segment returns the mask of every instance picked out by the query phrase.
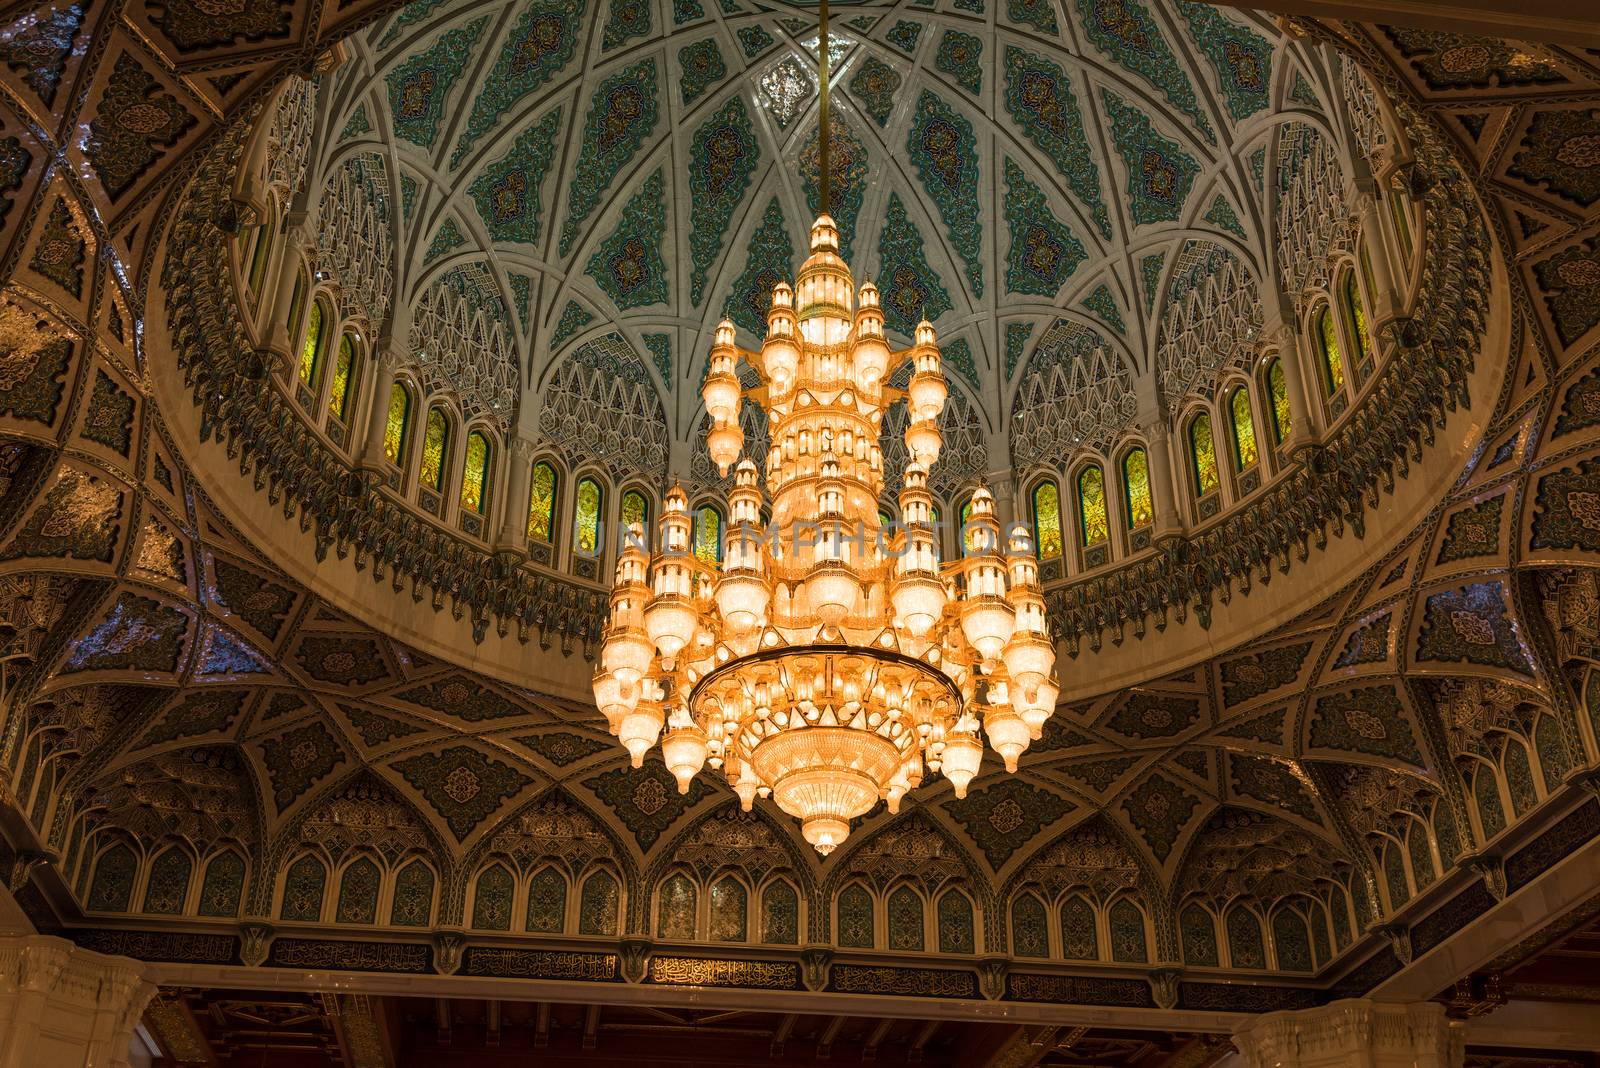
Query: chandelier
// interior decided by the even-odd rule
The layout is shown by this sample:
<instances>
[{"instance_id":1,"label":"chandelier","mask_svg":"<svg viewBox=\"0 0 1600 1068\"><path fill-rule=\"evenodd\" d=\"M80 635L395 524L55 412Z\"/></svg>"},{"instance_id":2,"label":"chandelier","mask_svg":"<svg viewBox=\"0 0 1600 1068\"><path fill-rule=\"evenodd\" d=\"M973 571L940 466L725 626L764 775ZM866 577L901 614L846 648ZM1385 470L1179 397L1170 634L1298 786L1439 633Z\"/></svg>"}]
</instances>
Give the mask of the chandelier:
<instances>
[{"instance_id":1,"label":"chandelier","mask_svg":"<svg viewBox=\"0 0 1600 1068\"><path fill-rule=\"evenodd\" d=\"M929 474L942 449L938 420L948 394L933 326L920 322L909 350L890 351L877 288L868 280L858 288L839 254L837 228L827 212L828 138L820 137L821 207L796 284L776 284L760 352L738 349L732 322L717 325L702 396L711 421L707 449L723 476L734 466L722 559L709 563L693 552L693 521L681 486L666 494L653 553L637 523L629 531L619 558L594 689L596 703L637 767L656 742L682 793L706 764L720 769L747 811L761 795L801 821L804 838L825 856L847 837L851 822L885 800L891 813L926 774L942 773L963 798L984 757L983 735L1011 772L1054 709L1058 688L1030 529L1017 523L1003 545L993 495L981 485L972 495L961 560L941 564ZM879 443L885 410L903 398L910 411L898 522L879 514L885 463ZM771 445L761 467L742 454L740 408L746 396L766 410ZM821 6L821 130L827 130L827 0ZM735 369L741 359L760 376L760 386L746 391ZM904 391L889 387L888 379L908 360L912 373Z\"/></svg>"}]
</instances>

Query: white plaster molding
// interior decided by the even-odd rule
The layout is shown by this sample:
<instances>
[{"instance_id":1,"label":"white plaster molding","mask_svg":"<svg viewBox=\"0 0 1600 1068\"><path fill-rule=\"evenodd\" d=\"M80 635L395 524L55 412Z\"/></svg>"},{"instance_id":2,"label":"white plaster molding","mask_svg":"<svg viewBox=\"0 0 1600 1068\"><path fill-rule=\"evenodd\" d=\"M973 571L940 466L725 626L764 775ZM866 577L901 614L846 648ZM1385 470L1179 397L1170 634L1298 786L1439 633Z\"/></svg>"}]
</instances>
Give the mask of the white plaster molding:
<instances>
[{"instance_id":1,"label":"white plaster molding","mask_svg":"<svg viewBox=\"0 0 1600 1068\"><path fill-rule=\"evenodd\" d=\"M1233 1036L1246 1068L1457 1068L1464 1063L1465 1026L1447 1019L1443 1005L1436 1002L1389 1003L1363 999L1347 999L1314 1009L1264 1014L1237 1028Z\"/></svg>"}]
</instances>

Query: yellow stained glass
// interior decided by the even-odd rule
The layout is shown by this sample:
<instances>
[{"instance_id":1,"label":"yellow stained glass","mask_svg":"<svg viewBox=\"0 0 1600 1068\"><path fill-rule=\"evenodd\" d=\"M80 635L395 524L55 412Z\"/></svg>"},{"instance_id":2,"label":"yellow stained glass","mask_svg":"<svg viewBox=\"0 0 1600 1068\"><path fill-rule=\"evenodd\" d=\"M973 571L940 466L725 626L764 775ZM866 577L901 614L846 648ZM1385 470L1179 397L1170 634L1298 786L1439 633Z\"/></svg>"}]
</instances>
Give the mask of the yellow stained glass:
<instances>
[{"instance_id":1,"label":"yellow stained glass","mask_svg":"<svg viewBox=\"0 0 1600 1068\"><path fill-rule=\"evenodd\" d=\"M699 560L709 565L720 563L723 551L722 540L722 517L714 507L708 505L700 508L696 514L694 530L694 553Z\"/></svg>"},{"instance_id":2,"label":"yellow stained glass","mask_svg":"<svg viewBox=\"0 0 1600 1068\"><path fill-rule=\"evenodd\" d=\"M1090 466L1080 473L1077 480L1078 509L1083 546L1091 546L1107 540L1109 535L1108 515L1103 471L1097 466Z\"/></svg>"},{"instance_id":3,"label":"yellow stained glass","mask_svg":"<svg viewBox=\"0 0 1600 1068\"><path fill-rule=\"evenodd\" d=\"M1317 340L1320 347L1326 382L1330 394L1338 392L1344 384L1344 374L1335 324L1330 309L1324 306L1319 313L1316 321L1317 327Z\"/></svg>"},{"instance_id":4,"label":"yellow stained glass","mask_svg":"<svg viewBox=\"0 0 1600 1068\"><path fill-rule=\"evenodd\" d=\"M549 462L541 460L533 466L531 478L531 490L527 532L530 539L539 541L547 544L551 543L555 522L556 497L558 482L555 470Z\"/></svg>"},{"instance_id":5,"label":"yellow stained glass","mask_svg":"<svg viewBox=\"0 0 1600 1068\"><path fill-rule=\"evenodd\" d=\"M350 334L343 334L341 338L337 356L331 389L329 409L331 415L342 423L345 421L348 404L354 380L355 360L354 341Z\"/></svg>"},{"instance_id":6,"label":"yellow stained glass","mask_svg":"<svg viewBox=\"0 0 1600 1068\"><path fill-rule=\"evenodd\" d=\"M1292 432L1292 413L1287 388L1285 374L1281 359L1275 358L1268 367L1267 381L1271 399L1274 429L1276 440L1280 444L1287 439Z\"/></svg>"},{"instance_id":7,"label":"yellow stained glass","mask_svg":"<svg viewBox=\"0 0 1600 1068\"><path fill-rule=\"evenodd\" d=\"M423 484L437 491L442 489L446 450L448 443L449 427L447 418L441 408L433 408L428 413L426 424L420 475Z\"/></svg>"},{"instance_id":8,"label":"yellow stained glass","mask_svg":"<svg viewBox=\"0 0 1600 1068\"><path fill-rule=\"evenodd\" d=\"M462 508L477 514L484 514L487 504L491 465L491 447L486 436L477 430L468 434L460 500Z\"/></svg>"},{"instance_id":9,"label":"yellow stained glass","mask_svg":"<svg viewBox=\"0 0 1600 1068\"><path fill-rule=\"evenodd\" d=\"M1038 555L1041 560L1052 559L1061 556L1063 549L1058 487L1054 481L1047 481L1038 485L1033 492L1033 514Z\"/></svg>"},{"instance_id":10,"label":"yellow stained glass","mask_svg":"<svg viewBox=\"0 0 1600 1068\"><path fill-rule=\"evenodd\" d=\"M968 528L971 517L972 504L970 499L961 505L959 512L963 555L969 554L977 550L977 541L974 531Z\"/></svg>"},{"instance_id":11,"label":"yellow stained glass","mask_svg":"<svg viewBox=\"0 0 1600 1068\"><path fill-rule=\"evenodd\" d=\"M1351 331L1355 335L1359 348L1361 360L1363 364L1372 357L1372 342L1367 319L1355 274L1347 272L1344 278L1344 298Z\"/></svg>"},{"instance_id":12,"label":"yellow stained glass","mask_svg":"<svg viewBox=\"0 0 1600 1068\"><path fill-rule=\"evenodd\" d=\"M250 268L248 285L252 294L260 294L271 247L271 227L269 223L256 227L255 240Z\"/></svg>"},{"instance_id":13,"label":"yellow stained glass","mask_svg":"<svg viewBox=\"0 0 1600 1068\"><path fill-rule=\"evenodd\" d=\"M1147 452L1141 448L1135 448L1126 455L1123 462L1124 493L1129 529L1141 527L1153 522L1153 502L1150 484Z\"/></svg>"},{"instance_id":14,"label":"yellow stained glass","mask_svg":"<svg viewBox=\"0 0 1600 1068\"><path fill-rule=\"evenodd\" d=\"M388 460L398 466L403 466L402 459L407 442L409 431L409 420L411 412L411 400L410 393L402 383L397 382L391 387L384 437L384 449Z\"/></svg>"},{"instance_id":15,"label":"yellow stained glass","mask_svg":"<svg viewBox=\"0 0 1600 1068\"><path fill-rule=\"evenodd\" d=\"M323 310L320 302L314 302L308 315L302 350L300 365L300 378L303 383L309 385L314 383L320 371L323 353Z\"/></svg>"},{"instance_id":16,"label":"yellow stained glass","mask_svg":"<svg viewBox=\"0 0 1600 1068\"><path fill-rule=\"evenodd\" d=\"M1242 471L1251 467L1258 461L1258 451L1248 391L1241 385L1235 389L1231 395L1229 405L1238 470Z\"/></svg>"},{"instance_id":17,"label":"yellow stained glass","mask_svg":"<svg viewBox=\"0 0 1600 1068\"><path fill-rule=\"evenodd\" d=\"M1202 413L1192 421L1189 433L1194 477L1198 496L1203 497L1217 490L1220 484L1213 432L1209 415Z\"/></svg>"},{"instance_id":18,"label":"yellow stained glass","mask_svg":"<svg viewBox=\"0 0 1600 1068\"><path fill-rule=\"evenodd\" d=\"M576 537L575 546L578 552L588 555L597 555L601 542L601 519L603 492L598 483L592 479L586 478L578 482L576 496Z\"/></svg>"},{"instance_id":19,"label":"yellow stained glass","mask_svg":"<svg viewBox=\"0 0 1600 1068\"><path fill-rule=\"evenodd\" d=\"M622 497L621 518L624 529L630 529L637 524L643 532L643 547L648 547L649 539L649 505L645 496L636 490L629 490Z\"/></svg>"}]
</instances>

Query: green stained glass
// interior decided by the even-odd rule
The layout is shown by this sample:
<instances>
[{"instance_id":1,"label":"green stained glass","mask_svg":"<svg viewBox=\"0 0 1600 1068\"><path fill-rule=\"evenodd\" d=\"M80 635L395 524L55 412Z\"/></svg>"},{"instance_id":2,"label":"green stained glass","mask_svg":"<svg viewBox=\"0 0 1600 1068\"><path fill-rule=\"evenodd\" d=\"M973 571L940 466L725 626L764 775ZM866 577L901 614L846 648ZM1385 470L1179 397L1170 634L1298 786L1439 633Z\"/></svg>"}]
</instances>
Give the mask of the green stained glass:
<instances>
[{"instance_id":1,"label":"green stained glass","mask_svg":"<svg viewBox=\"0 0 1600 1068\"><path fill-rule=\"evenodd\" d=\"M578 483L576 497L576 537L575 546L578 552L592 556L598 553L600 546L603 491L594 479L586 478Z\"/></svg>"},{"instance_id":2,"label":"green stained glass","mask_svg":"<svg viewBox=\"0 0 1600 1068\"><path fill-rule=\"evenodd\" d=\"M1229 405L1238 470L1243 471L1253 466L1258 460L1258 451L1248 391L1240 385L1231 393Z\"/></svg>"},{"instance_id":3,"label":"green stained glass","mask_svg":"<svg viewBox=\"0 0 1600 1068\"><path fill-rule=\"evenodd\" d=\"M1077 480L1078 506L1082 544L1087 547L1106 541L1109 535L1109 528L1104 476L1099 466L1090 466L1080 473Z\"/></svg>"},{"instance_id":4,"label":"green stained glass","mask_svg":"<svg viewBox=\"0 0 1600 1068\"><path fill-rule=\"evenodd\" d=\"M1372 358L1372 342L1368 322L1355 274L1348 271L1344 276L1343 295L1351 333L1355 336L1359 349L1361 360L1364 363Z\"/></svg>"},{"instance_id":5,"label":"green stained glass","mask_svg":"<svg viewBox=\"0 0 1600 1068\"><path fill-rule=\"evenodd\" d=\"M260 295L271 248L271 226L270 222L256 228L255 235L256 239L253 250L248 283L250 291L254 294Z\"/></svg>"},{"instance_id":6,"label":"green stained glass","mask_svg":"<svg viewBox=\"0 0 1600 1068\"><path fill-rule=\"evenodd\" d=\"M423 484L437 491L442 489L445 466L445 455L448 444L449 432L448 419L441 408L432 408L427 417L420 476Z\"/></svg>"},{"instance_id":7,"label":"green stained glass","mask_svg":"<svg viewBox=\"0 0 1600 1068\"><path fill-rule=\"evenodd\" d=\"M1189 432L1191 457L1197 494L1202 497L1217 490L1220 482L1210 415L1202 413L1192 421Z\"/></svg>"},{"instance_id":8,"label":"green stained glass","mask_svg":"<svg viewBox=\"0 0 1600 1068\"><path fill-rule=\"evenodd\" d=\"M1123 471L1124 493L1128 525L1131 530L1153 522L1153 503L1150 483L1147 452L1143 449L1137 448L1130 451L1123 460Z\"/></svg>"},{"instance_id":9,"label":"green stained glass","mask_svg":"<svg viewBox=\"0 0 1600 1068\"><path fill-rule=\"evenodd\" d=\"M1281 359L1275 358L1268 367L1267 382L1271 398L1271 406L1275 439L1280 444L1286 440L1292 432L1292 415L1284 371Z\"/></svg>"},{"instance_id":10,"label":"green stained glass","mask_svg":"<svg viewBox=\"0 0 1600 1068\"><path fill-rule=\"evenodd\" d=\"M390 461L398 466L402 465L402 459L407 442L409 431L409 420L411 412L411 396L404 384L397 382L391 387L384 437L384 446L385 454Z\"/></svg>"},{"instance_id":11,"label":"green stained glass","mask_svg":"<svg viewBox=\"0 0 1600 1068\"><path fill-rule=\"evenodd\" d=\"M640 527L644 537L644 542L648 546L650 514L649 503L643 494L635 490L628 490L622 497L621 518L624 528L629 529L636 525Z\"/></svg>"},{"instance_id":12,"label":"green stained glass","mask_svg":"<svg viewBox=\"0 0 1600 1068\"><path fill-rule=\"evenodd\" d=\"M961 530L963 556L969 554L977 549L977 540L974 531L969 528L969 523L971 519L972 504L969 498L959 509L959 519Z\"/></svg>"},{"instance_id":13,"label":"green stained glass","mask_svg":"<svg viewBox=\"0 0 1600 1068\"><path fill-rule=\"evenodd\" d=\"M1033 515L1039 559L1044 560L1060 557L1063 547L1058 487L1054 481L1047 481L1038 485L1033 492Z\"/></svg>"},{"instance_id":14,"label":"green stained glass","mask_svg":"<svg viewBox=\"0 0 1600 1068\"><path fill-rule=\"evenodd\" d=\"M707 505L700 508L696 513L694 528L694 553L699 560L708 565L715 565L721 562L723 550L722 541L722 517L714 507Z\"/></svg>"},{"instance_id":15,"label":"green stained glass","mask_svg":"<svg viewBox=\"0 0 1600 1068\"><path fill-rule=\"evenodd\" d=\"M308 315L300 362L300 380L307 385L314 384L320 372L323 354L323 308L320 302L314 302Z\"/></svg>"},{"instance_id":16,"label":"green stained glass","mask_svg":"<svg viewBox=\"0 0 1600 1068\"><path fill-rule=\"evenodd\" d=\"M460 500L463 509L482 515L486 510L491 469L491 447L485 435L477 430L468 434Z\"/></svg>"},{"instance_id":17,"label":"green stained glass","mask_svg":"<svg viewBox=\"0 0 1600 1068\"><path fill-rule=\"evenodd\" d=\"M355 362L355 351L353 337L349 334L343 334L340 340L331 389L329 408L330 414L341 423L345 422L348 405L354 378Z\"/></svg>"},{"instance_id":18,"label":"green stained glass","mask_svg":"<svg viewBox=\"0 0 1600 1068\"><path fill-rule=\"evenodd\" d=\"M1338 392L1344 384L1344 374L1335 324L1330 309L1324 306L1319 313L1316 320L1317 341L1320 348L1326 383L1330 394Z\"/></svg>"},{"instance_id":19,"label":"green stained glass","mask_svg":"<svg viewBox=\"0 0 1600 1068\"><path fill-rule=\"evenodd\" d=\"M540 461L533 466L527 534L530 539L539 541L547 544L551 543L554 527L558 479L554 468L548 461Z\"/></svg>"}]
</instances>

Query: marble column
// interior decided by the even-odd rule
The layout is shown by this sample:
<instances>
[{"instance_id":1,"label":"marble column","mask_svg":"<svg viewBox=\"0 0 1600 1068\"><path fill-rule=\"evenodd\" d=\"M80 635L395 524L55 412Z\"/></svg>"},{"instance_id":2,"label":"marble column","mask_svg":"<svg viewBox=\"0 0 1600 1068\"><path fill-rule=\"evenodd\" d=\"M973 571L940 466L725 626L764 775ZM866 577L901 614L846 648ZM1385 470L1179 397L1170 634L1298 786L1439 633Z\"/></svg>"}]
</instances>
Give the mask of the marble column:
<instances>
[{"instance_id":1,"label":"marble column","mask_svg":"<svg viewBox=\"0 0 1600 1068\"><path fill-rule=\"evenodd\" d=\"M300 251L314 247L314 227L306 213L290 211L285 217L280 241L278 272L274 282L270 304L263 305L262 313L268 317L268 327L265 332L265 346L292 374L295 360L295 340L290 335L289 317L296 284L300 277L303 261Z\"/></svg>"},{"instance_id":2,"label":"marble column","mask_svg":"<svg viewBox=\"0 0 1600 1068\"><path fill-rule=\"evenodd\" d=\"M527 532L531 477L531 467L535 452L535 444L516 431L509 442L508 455L510 465L498 510L500 517L494 537L496 551L526 552L528 536Z\"/></svg>"},{"instance_id":3,"label":"marble column","mask_svg":"<svg viewBox=\"0 0 1600 1068\"><path fill-rule=\"evenodd\" d=\"M0 1068L130 1068L136 1024L157 987L143 979L142 964L131 959L86 951L64 939L34 934L0 935Z\"/></svg>"},{"instance_id":4,"label":"marble column","mask_svg":"<svg viewBox=\"0 0 1600 1068\"><path fill-rule=\"evenodd\" d=\"M359 451L359 463L362 468L386 473L390 463L384 448L390 396L398 370L407 357L404 345L386 339L377 350L372 368L373 379L366 416L366 427ZM419 413L412 411L412 433L416 430Z\"/></svg>"},{"instance_id":5,"label":"marble column","mask_svg":"<svg viewBox=\"0 0 1600 1068\"><path fill-rule=\"evenodd\" d=\"M1447 1019L1443 1005L1436 1002L1390 1003L1364 999L1348 999L1311 1009L1263 1014L1236 1028L1233 1039L1245 1068L1461 1068L1464 1062L1464 1024Z\"/></svg>"},{"instance_id":6,"label":"marble column","mask_svg":"<svg viewBox=\"0 0 1600 1068\"><path fill-rule=\"evenodd\" d=\"M1180 485L1174 473L1172 436L1165 417L1157 417L1141 428L1148 442L1149 477L1154 509L1153 535L1158 540L1179 535L1184 531L1183 510L1179 507Z\"/></svg>"},{"instance_id":7,"label":"marble column","mask_svg":"<svg viewBox=\"0 0 1600 1068\"><path fill-rule=\"evenodd\" d=\"M1405 297L1396 284L1393 265L1396 261L1393 243L1387 237L1376 183L1369 180L1358 187L1354 202L1358 224L1363 237L1373 292L1373 333L1376 338L1378 325L1403 315Z\"/></svg>"},{"instance_id":8,"label":"marble column","mask_svg":"<svg viewBox=\"0 0 1600 1068\"><path fill-rule=\"evenodd\" d=\"M1324 414L1314 361L1308 357L1292 299L1287 294L1277 294L1275 302L1269 294L1266 302L1264 339L1269 346L1275 346L1282 366L1292 415L1292 427L1286 442L1287 451L1291 454L1320 442L1324 431Z\"/></svg>"}]
</instances>

